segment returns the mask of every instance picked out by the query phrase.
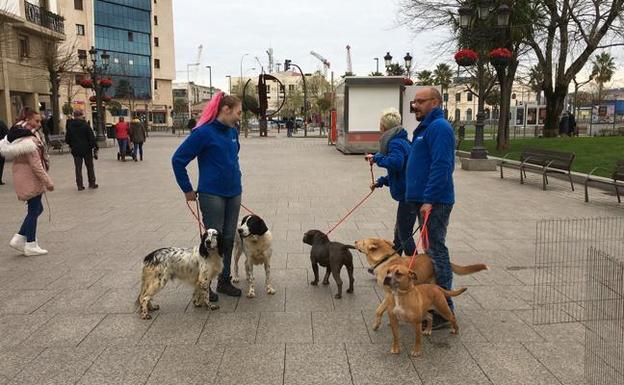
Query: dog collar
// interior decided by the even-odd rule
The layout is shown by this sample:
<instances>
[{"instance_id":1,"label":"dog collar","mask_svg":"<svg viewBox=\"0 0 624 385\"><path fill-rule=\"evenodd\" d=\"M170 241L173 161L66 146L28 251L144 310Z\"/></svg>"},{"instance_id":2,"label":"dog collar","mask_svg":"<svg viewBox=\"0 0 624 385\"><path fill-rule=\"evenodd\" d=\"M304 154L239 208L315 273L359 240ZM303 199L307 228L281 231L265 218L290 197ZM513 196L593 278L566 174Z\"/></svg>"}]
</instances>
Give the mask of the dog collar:
<instances>
[{"instance_id":1,"label":"dog collar","mask_svg":"<svg viewBox=\"0 0 624 385\"><path fill-rule=\"evenodd\" d=\"M398 254L397 253L396 251L391 254L389 254L385 256L378 262L373 266L367 269L367 270L370 274L374 275L374 273L375 269L385 262L391 257Z\"/></svg>"}]
</instances>

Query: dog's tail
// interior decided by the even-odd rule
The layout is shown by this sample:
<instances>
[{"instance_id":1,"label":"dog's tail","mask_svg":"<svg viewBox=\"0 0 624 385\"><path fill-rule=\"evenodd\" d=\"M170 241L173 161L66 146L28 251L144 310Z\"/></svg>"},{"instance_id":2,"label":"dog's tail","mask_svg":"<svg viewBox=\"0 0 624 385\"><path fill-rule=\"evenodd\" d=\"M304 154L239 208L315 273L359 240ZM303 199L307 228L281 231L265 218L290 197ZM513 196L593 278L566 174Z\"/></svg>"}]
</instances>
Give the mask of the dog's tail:
<instances>
[{"instance_id":1,"label":"dog's tail","mask_svg":"<svg viewBox=\"0 0 624 385\"><path fill-rule=\"evenodd\" d=\"M489 270L489 267L485 264L478 264L468 265L464 266L451 263L452 272L458 275L466 275L478 272L484 270Z\"/></svg>"},{"instance_id":2,"label":"dog's tail","mask_svg":"<svg viewBox=\"0 0 624 385\"><path fill-rule=\"evenodd\" d=\"M462 289L452 290L448 290L442 289L444 293L445 297L449 298L450 297L454 297L458 296L467 290L467 288L460 288Z\"/></svg>"}]
</instances>

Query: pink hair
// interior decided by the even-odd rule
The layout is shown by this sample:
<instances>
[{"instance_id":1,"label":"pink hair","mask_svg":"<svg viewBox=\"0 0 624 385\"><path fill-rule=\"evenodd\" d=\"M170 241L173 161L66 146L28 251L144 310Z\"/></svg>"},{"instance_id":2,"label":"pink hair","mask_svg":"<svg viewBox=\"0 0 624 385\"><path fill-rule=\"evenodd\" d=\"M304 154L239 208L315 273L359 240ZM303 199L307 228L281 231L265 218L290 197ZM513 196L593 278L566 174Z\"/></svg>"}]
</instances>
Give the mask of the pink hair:
<instances>
[{"instance_id":1,"label":"pink hair","mask_svg":"<svg viewBox=\"0 0 624 385\"><path fill-rule=\"evenodd\" d=\"M219 106L223 97L225 96L224 92L218 92L210 101L205 107L202 112L202 114L193 130L201 126L206 123L210 122L216 118L219 112Z\"/></svg>"}]
</instances>

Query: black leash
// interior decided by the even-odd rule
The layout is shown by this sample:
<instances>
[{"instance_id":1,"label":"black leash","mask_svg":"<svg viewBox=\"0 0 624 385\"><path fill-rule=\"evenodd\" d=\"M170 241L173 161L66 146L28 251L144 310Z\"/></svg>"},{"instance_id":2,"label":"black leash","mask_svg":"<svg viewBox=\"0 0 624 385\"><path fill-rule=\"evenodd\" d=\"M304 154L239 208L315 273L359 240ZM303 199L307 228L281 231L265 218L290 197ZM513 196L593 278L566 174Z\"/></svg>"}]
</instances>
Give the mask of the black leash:
<instances>
[{"instance_id":1,"label":"black leash","mask_svg":"<svg viewBox=\"0 0 624 385\"><path fill-rule=\"evenodd\" d=\"M395 255L399 255L400 256L399 252L397 250L393 249L393 253L385 255L381 260L371 267L366 270L371 274L374 275L374 270L393 256ZM422 225L419 225L416 229L411 235L412 239L416 233L421 229ZM403 252L405 249L405 243L401 241L401 245L403 248Z\"/></svg>"}]
</instances>

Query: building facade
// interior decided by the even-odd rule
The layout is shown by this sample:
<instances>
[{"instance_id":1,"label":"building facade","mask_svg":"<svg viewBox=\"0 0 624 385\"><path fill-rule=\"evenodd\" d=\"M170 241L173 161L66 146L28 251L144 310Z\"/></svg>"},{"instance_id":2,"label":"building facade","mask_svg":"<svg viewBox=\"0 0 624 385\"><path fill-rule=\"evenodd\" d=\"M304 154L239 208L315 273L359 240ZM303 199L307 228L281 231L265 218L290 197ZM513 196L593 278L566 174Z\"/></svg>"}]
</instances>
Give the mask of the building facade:
<instances>
[{"instance_id":1,"label":"building facade","mask_svg":"<svg viewBox=\"0 0 624 385\"><path fill-rule=\"evenodd\" d=\"M75 43L67 45L67 49L88 51L92 46L98 50L98 54L105 50L110 56L109 65L103 76L110 77L113 83L105 93L121 104L121 110L115 111L116 115L128 117L132 115L148 122L151 127L168 126L172 125L171 112L173 107L172 90L172 82L175 76L172 4L172 0L59 0L61 12L67 26L67 40ZM76 63L73 73L66 75L61 90L61 104L76 109L84 109L88 119L92 119L96 107L88 100L93 94L91 89L82 89L79 84L84 75L82 69ZM119 119L107 109L106 123L114 123ZM70 108L64 107L65 112L69 112Z\"/></svg>"},{"instance_id":2,"label":"building facade","mask_svg":"<svg viewBox=\"0 0 624 385\"><path fill-rule=\"evenodd\" d=\"M56 2L41 0L5 0L0 2L0 70L0 118L10 126L14 121L22 107L27 106L41 110L48 110L50 106L50 79L46 64L46 56L49 46L65 40L65 28L63 19L58 15Z\"/></svg>"}]
</instances>

